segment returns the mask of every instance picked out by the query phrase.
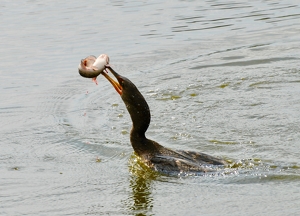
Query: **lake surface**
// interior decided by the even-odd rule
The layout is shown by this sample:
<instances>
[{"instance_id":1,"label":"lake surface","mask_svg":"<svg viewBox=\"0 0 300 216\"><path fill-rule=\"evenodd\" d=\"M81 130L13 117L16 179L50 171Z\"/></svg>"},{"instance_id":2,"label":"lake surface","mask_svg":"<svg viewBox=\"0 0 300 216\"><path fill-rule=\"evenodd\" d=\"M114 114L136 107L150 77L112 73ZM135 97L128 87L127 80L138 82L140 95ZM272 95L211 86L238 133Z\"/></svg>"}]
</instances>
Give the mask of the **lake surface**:
<instances>
[{"instance_id":1,"label":"lake surface","mask_svg":"<svg viewBox=\"0 0 300 216\"><path fill-rule=\"evenodd\" d=\"M300 211L300 33L300 5L293 0L231 1L220 0L192 1L74 1L70 3L54 1L4 1L0 2L0 59L1 63L0 76L0 215L297 215ZM91 80L80 77L77 68L81 59L91 54L97 56L103 53L109 54L112 68L134 82L146 99L151 109L152 121L146 136L169 148L198 151L223 158L230 164L216 173L193 176L181 175L174 177L160 175L145 168L134 154L129 139L131 120L121 99L105 78L99 77L97 87Z\"/></svg>"}]
</instances>

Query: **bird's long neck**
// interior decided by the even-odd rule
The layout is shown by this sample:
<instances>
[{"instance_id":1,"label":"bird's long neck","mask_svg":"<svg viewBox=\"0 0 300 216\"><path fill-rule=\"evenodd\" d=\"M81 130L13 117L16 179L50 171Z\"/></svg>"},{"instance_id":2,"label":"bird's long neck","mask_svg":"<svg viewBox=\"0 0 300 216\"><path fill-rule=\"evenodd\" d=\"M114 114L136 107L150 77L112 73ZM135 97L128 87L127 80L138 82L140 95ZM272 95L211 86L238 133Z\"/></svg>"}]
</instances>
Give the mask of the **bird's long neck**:
<instances>
[{"instance_id":1,"label":"bird's long neck","mask_svg":"<svg viewBox=\"0 0 300 216\"><path fill-rule=\"evenodd\" d=\"M135 91L130 91L130 94L125 95L127 94L121 96L131 117L131 118L133 125L131 130L130 137L131 143L136 153L137 152L140 156L140 154L148 151L152 148L151 143L151 141L149 145L149 140L146 138L145 133L147 130L149 126L151 118L149 106L144 98L137 88L136 87Z\"/></svg>"}]
</instances>

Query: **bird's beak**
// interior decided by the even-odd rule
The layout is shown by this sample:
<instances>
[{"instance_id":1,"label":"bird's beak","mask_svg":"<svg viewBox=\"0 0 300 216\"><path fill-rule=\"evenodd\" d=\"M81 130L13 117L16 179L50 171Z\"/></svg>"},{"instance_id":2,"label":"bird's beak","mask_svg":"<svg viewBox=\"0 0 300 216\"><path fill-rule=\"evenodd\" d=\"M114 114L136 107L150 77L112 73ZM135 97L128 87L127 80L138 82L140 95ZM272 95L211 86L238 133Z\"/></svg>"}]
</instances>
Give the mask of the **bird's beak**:
<instances>
[{"instance_id":1,"label":"bird's beak","mask_svg":"<svg viewBox=\"0 0 300 216\"><path fill-rule=\"evenodd\" d=\"M123 89L121 85L120 84L123 80L120 75L116 72L108 65L107 66L106 64L105 69L107 69L116 77L118 81L116 81L108 75L105 71L105 70L100 73L113 85L113 86L117 92L121 95L122 95L122 91Z\"/></svg>"}]
</instances>

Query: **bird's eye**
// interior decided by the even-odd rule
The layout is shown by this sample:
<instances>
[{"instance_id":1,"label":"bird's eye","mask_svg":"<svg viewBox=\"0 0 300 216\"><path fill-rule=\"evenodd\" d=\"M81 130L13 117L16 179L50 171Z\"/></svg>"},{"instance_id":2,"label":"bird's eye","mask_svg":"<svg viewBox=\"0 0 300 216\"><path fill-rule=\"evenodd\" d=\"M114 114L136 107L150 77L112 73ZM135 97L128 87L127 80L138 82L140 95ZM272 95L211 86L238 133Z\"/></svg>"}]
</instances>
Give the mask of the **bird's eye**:
<instances>
[{"instance_id":1,"label":"bird's eye","mask_svg":"<svg viewBox=\"0 0 300 216\"><path fill-rule=\"evenodd\" d=\"M120 85L124 86L124 82L125 83L123 79L121 79L119 80L120 84Z\"/></svg>"}]
</instances>

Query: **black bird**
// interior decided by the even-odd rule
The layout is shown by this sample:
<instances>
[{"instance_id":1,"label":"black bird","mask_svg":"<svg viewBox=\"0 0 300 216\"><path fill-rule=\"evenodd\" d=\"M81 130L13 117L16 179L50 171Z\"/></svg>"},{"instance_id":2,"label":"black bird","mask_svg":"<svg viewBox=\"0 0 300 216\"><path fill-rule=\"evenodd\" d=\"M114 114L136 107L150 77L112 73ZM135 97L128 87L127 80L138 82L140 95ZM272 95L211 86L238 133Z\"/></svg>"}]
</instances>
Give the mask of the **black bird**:
<instances>
[{"instance_id":1,"label":"black bird","mask_svg":"<svg viewBox=\"0 0 300 216\"><path fill-rule=\"evenodd\" d=\"M133 125L130 134L130 141L135 152L148 167L159 172L166 174L171 174L183 172L189 173L192 172L205 172L214 171L214 165L226 165L225 161L221 159L202 153L190 151L174 150L164 147L156 142L147 138L145 134L149 126L151 117L149 107L144 97L133 83L127 78L118 74L109 65L105 65L105 70L100 72L113 86L120 95L131 117ZM107 69L116 77L117 81L110 77L105 71Z\"/></svg>"}]
</instances>

